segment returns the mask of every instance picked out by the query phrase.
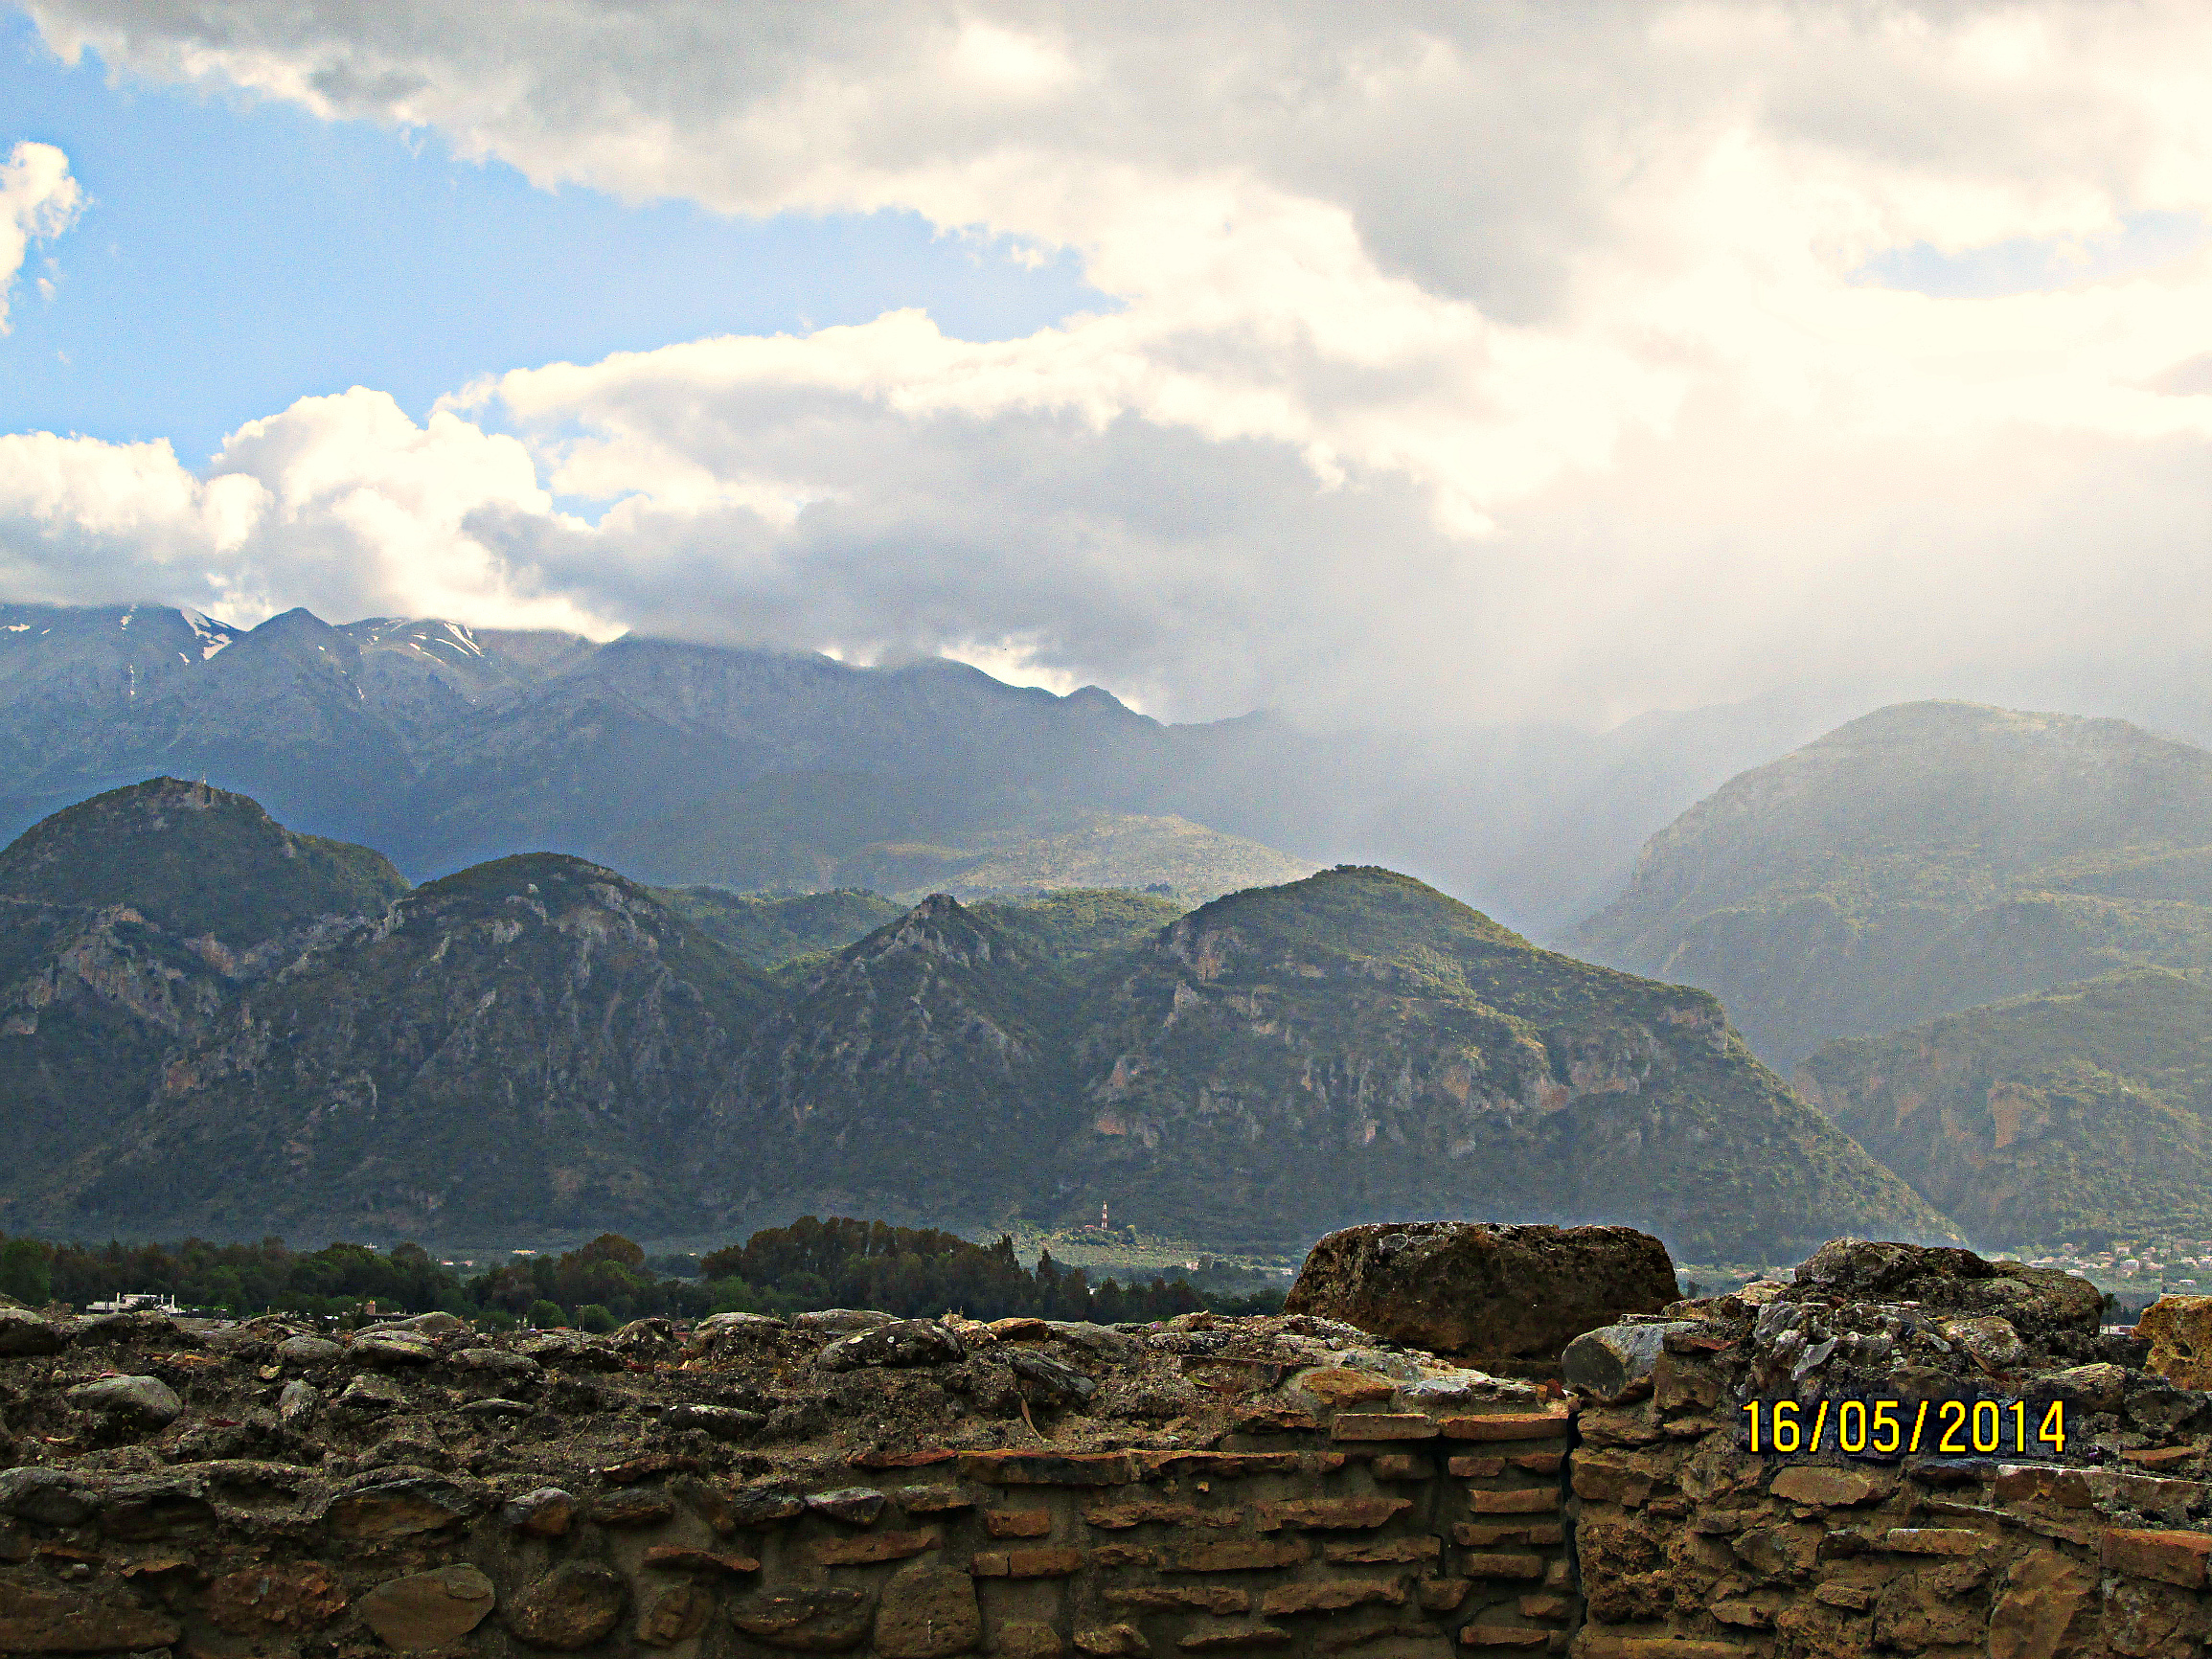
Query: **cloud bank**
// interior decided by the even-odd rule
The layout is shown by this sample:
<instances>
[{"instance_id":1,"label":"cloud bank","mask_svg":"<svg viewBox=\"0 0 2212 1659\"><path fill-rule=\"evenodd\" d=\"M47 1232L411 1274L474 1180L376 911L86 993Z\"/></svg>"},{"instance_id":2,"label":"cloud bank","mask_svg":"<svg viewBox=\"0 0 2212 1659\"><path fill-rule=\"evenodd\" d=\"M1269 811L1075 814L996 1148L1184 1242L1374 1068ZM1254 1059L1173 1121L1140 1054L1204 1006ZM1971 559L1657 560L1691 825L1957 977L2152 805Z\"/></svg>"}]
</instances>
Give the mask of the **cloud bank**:
<instances>
[{"instance_id":1,"label":"cloud bank","mask_svg":"<svg viewBox=\"0 0 2212 1659\"><path fill-rule=\"evenodd\" d=\"M0 163L0 333L9 332L9 307L12 289L34 241L59 236L74 220L81 206L81 191L70 172L66 155L55 146L25 141L15 145L5 163Z\"/></svg>"},{"instance_id":2,"label":"cloud bank","mask_svg":"<svg viewBox=\"0 0 2212 1659\"><path fill-rule=\"evenodd\" d=\"M0 440L0 578L25 597L172 597L242 615L285 603L826 647L853 655L935 649L1129 692L1162 713L1208 716L1266 703L1324 719L1604 718L1751 694L1810 678L2031 696L2044 669L2073 684L2201 670L2212 384L2212 251L2174 232L2212 208L2212 16L2189 5L1771 5L1162 7L529 4L500 9L41 0L29 8L51 45L145 78L246 90L334 118L431 127L534 178L752 214L899 209L1076 255L1116 307L1010 342L960 342L913 312L801 337L708 339L586 364L528 365L455 394L421 427L374 391L308 400L240 430L207 469L188 470L164 449L21 435ZM2024 292L1947 297L1883 286L1867 273L2000 247L2099 250L2084 281ZM2155 257L2124 257L2146 215L2162 226Z\"/></svg>"}]
</instances>

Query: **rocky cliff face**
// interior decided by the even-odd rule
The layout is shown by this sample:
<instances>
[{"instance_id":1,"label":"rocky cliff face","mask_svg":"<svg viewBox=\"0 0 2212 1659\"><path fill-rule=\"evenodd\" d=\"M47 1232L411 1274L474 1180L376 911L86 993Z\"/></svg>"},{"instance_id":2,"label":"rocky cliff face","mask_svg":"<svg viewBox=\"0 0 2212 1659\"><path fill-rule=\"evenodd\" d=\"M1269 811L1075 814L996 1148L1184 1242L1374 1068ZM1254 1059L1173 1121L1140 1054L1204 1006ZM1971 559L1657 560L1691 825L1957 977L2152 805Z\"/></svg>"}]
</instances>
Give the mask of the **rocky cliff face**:
<instances>
[{"instance_id":1,"label":"rocky cliff face","mask_svg":"<svg viewBox=\"0 0 2212 1659\"><path fill-rule=\"evenodd\" d=\"M2212 1229L2212 989L2197 977L2144 968L1927 1021L1885 1037L1835 1042L1812 1055L1796 1071L1797 1092L1982 1241L2031 1245L2094 1236Z\"/></svg>"},{"instance_id":2,"label":"rocky cliff face","mask_svg":"<svg viewBox=\"0 0 2212 1659\"><path fill-rule=\"evenodd\" d=\"M422 887L382 919L326 943L270 983L239 991L202 1041L171 1050L151 1097L102 1153L74 1167L46 1200L84 1225L240 1231L262 1226L305 1231L350 1223L356 1231L434 1234L445 1224L607 1224L680 1230L699 1217L675 1171L696 1149L695 1132L768 999L764 982L631 884L583 861L548 854L507 859Z\"/></svg>"},{"instance_id":3,"label":"rocky cliff face","mask_svg":"<svg viewBox=\"0 0 2212 1659\"><path fill-rule=\"evenodd\" d=\"M0 1214L19 1226L23 1202L79 1159L102 1160L139 1112L171 1056L209 1039L243 985L265 979L309 950L382 913L406 886L380 853L291 832L249 799L169 778L106 793L45 821L0 852L0 1122L11 1148L8 1178L0 1183Z\"/></svg>"},{"instance_id":4,"label":"rocky cliff face","mask_svg":"<svg viewBox=\"0 0 2212 1659\"><path fill-rule=\"evenodd\" d=\"M1057 968L1030 944L986 923L948 897L937 896L850 947L807 978L761 1030L719 1109L713 1134L715 1156L701 1173L733 1217L772 1208L923 1217L990 1217L1021 1207L1051 1149L1075 1127L1064 1034L1069 992Z\"/></svg>"}]
</instances>

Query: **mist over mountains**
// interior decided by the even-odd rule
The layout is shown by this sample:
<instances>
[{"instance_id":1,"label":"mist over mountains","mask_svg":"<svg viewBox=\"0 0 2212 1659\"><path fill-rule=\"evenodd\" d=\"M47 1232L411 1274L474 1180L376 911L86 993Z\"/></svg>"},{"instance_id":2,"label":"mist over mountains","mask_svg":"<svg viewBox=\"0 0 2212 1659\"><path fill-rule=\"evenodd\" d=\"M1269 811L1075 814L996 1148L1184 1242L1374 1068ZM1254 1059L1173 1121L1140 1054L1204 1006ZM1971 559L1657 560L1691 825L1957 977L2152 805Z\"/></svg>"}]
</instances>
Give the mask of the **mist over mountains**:
<instances>
[{"instance_id":1,"label":"mist over mountains","mask_svg":"<svg viewBox=\"0 0 2212 1659\"><path fill-rule=\"evenodd\" d=\"M1815 702L1646 718L1601 737L1535 729L1411 738L1307 732L1270 717L1165 726L1092 687L1063 697L944 661L869 670L810 655L383 620L332 626L298 610L245 632L178 609L13 607L0 624L0 743L21 836L0 860L1 1100L31 1153L0 1199L0 1226L471 1232L606 1225L701 1237L817 1208L979 1226L1115 1215L1157 1234L1275 1250L1342 1220L1444 1213L1636 1220L1698 1254L1764 1253L1807 1226L1996 1239L2201 1223L2189 1174L2207 1154L2194 976L2212 969L2212 753L2121 721L1937 702L1892 705L1789 746ZM1579 963L1458 899L1492 892L1556 925Z\"/></svg>"},{"instance_id":2,"label":"mist over mountains","mask_svg":"<svg viewBox=\"0 0 2212 1659\"><path fill-rule=\"evenodd\" d=\"M1788 703L1647 717L1603 736L1555 728L1319 734L1262 714L1201 725L1163 725L1090 687L1061 698L943 660L867 670L810 654L465 627L449 622L376 619L334 626L297 609L245 631L171 607L0 606L0 832L12 833L73 801L159 773L199 779L253 796L296 829L374 845L418 879L515 851L569 851L654 882L959 892L1024 885L1031 862L1009 848L1056 840L1041 855L1074 880L1125 885L1140 866L1179 871L1198 898L1346 860L1404 869L1539 937L1578 920L1612 895L1643 837L1729 775L1817 732L1811 710ZM1103 827L1114 850L1084 847Z\"/></svg>"}]
</instances>

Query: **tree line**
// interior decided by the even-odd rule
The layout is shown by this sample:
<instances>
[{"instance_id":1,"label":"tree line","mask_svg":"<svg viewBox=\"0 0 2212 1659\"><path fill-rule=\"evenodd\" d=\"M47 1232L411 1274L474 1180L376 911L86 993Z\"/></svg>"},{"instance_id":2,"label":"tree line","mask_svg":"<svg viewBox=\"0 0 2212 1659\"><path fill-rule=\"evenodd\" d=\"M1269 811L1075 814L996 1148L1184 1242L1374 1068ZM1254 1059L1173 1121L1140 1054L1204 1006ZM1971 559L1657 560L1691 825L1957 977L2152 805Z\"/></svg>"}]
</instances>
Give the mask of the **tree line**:
<instances>
[{"instance_id":1,"label":"tree line","mask_svg":"<svg viewBox=\"0 0 2212 1659\"><path fill-rule=\"evenodd\" d=\"M874 1307L911 1318L952 1311L982 1319L1022 1315L1109 1323L1154 1320L1192 1311L1260 1312L1280 1308L1280 1292L1240 1295L1195 1288L1185 1278L1099 1282L1042 1254L1033 1269L1021 1266L1009 1235L986 1246L949 1233L851 1218L808 1216L702 1258L652 1258L635 1241L608 1233L571 1252L525 1257L471 1274L441 1263L417 1242L383 1251L349 1242L302 1253L274 1236L250 1245L192 1239L171 1244L58 1243L24 1236L0 1239L0 1292L33 1307L57 1303L75 1307L141 1291L173 1298L182 1307L244 1316L270 1310L353 1320L443 1309L492 1329L566 1326L604 1332L641 1316L694 1318L723 1310L787 1314L830 1307Z\"/></svg>"}]
</instances>

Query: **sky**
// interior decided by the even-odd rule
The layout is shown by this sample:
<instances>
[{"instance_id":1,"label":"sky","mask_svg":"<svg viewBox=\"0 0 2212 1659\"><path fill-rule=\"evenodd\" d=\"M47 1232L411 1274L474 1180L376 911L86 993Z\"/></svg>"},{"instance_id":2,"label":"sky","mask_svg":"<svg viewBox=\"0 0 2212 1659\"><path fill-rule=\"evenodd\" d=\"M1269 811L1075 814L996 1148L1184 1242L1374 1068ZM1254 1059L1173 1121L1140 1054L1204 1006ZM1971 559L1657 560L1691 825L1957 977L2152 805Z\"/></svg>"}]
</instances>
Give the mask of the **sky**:
<instances>
[{"instance_id":1,"label":"sky","mask_svg":"<svg viewBox=\"0 0 2212 1659\"><path fill-rule=\"evenodd\" d=\"M299 603L335 621L381 613L831 650L855 661L940 651L1056 690L1095 682L1178 719L1271 708L1322 723L1608 722L1823 685L2127 712L2206 677L2212 477L2212 12L2193 4L1697 4L858 5L519 0L513 6L0 0L0 599L185 603L245 625Z\"/></svg>"}]
</instances>

